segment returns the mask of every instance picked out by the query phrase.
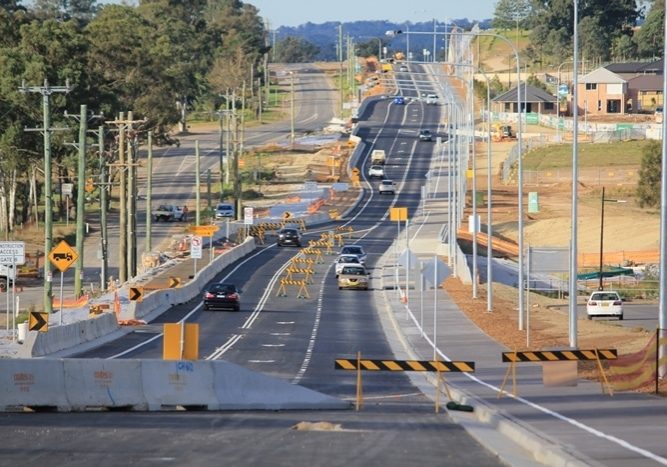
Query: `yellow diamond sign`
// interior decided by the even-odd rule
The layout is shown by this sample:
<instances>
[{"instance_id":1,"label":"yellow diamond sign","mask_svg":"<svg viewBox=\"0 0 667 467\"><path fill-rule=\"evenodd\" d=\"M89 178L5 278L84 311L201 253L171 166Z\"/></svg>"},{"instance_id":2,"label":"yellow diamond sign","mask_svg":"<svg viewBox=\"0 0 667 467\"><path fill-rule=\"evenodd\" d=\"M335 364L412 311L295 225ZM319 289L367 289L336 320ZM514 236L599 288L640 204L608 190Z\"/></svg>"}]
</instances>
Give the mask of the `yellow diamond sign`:
<instances>
[{"instance_id":1,"label":"yellow diamond sign","mask_svg":"<svg viewBox=\"0 0 667 467\"><path fill-rule=\"evenodd\" d=\"M59 271L64 272L70 268L78 259L78 253L64 240L51 250L48 256L50 261Z\"/></svg>"}]
</instances>

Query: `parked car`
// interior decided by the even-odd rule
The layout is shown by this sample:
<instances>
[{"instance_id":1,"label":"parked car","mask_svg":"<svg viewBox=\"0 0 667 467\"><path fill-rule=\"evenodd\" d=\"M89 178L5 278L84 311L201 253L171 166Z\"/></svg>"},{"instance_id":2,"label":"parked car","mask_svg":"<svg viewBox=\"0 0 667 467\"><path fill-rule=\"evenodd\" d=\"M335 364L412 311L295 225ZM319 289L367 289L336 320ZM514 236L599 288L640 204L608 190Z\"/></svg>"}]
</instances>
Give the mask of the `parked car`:
<instances>
[{"instance_id":1,"label":"parked car","mask_svg":"<svg viewBox=\"0 0 667 467\"><path fill-rule=\"evenodd\" d=\"M236 216L235 215L234 205L227 203L220 203L216 206L215 217L216 219L227 218Z\"/></svg>"},{"instance_id":2,"label":"parked car","mask_svg":"<svg viewBox=\"0 0 667 467\"><path fill-rule=\"evenodd\" d=\"M395 193L396 185L392 180L387 179L383 180L382 180L378 186L378 190L379 194L384 194L386 193L393 194Z\"/></svg>"},{"instance_id":3,"label":"parked car","mask_svg":"<svg viewBox=\"0 0 667 467\"><path fill-rule=\"evenodd\" d=\"M341 250L339 254L342 255L356 255L361 263L364 264L367 256L362 246L354 244L356 245L344 245Z\"/></svg>"},{"instance_id":4,"label":"parked car","mask_svg":"<svg viewBox=\"0 0 667 467\"><path fill-rule=\"evenodd\" d=\"M187 215L183 208L173 205L159 205L159 207L151 212L153 219L157 222L162 221L166 222L177 221L185 221Z\"/></svg>"},{"instance_id":5,"label":"parked car","mask_svg":"<svg viewBox=\"0 0 667 467\"><path fill-rule=\"evenodd\" d=\"M382 165L371 165L368 172L369 178L383 178L384 176L384 169Z\"/></svg>"},{"instance_id":6,"label":"parked car","mask_svg":"<svg viewBox=\"0 0 667 467\"><path fill-rule=\"evenodd\" d=\"M621 298L617 292L613 291L598 291L592 293L586 304L587 317L589 320L596 316L601 316L618 317L619 320L623 320L623 303Z\"/></svg>"},{"instance_id":7,"label":"parked car","mask_svg":"<svg viewBox=\"0 0 667 467\"><path fill-rule=\"evenodd\" d=\"M241 306L240 299L241 290L237 288L234 284L228 283L220 283L216 284L212 284L205 292L203 306L204 310L209 310L215 308L230 308L235 311L239 311Z\"/></svg>"},{"instance_id":8,"label":"parked car","mask_svg":"<svg viewBox=\"0 0 667 467\"><path fill-rule=\"evenodd\" d=\"M369 286L369 275L364 266L360 265L348 264L343 267L338 277L338 286L339 290L344 289L359 289L368 290Z\"/></svg>"},{"instance_id":9,"label":"parked car","mask_svg":"<svg viewBox=\"0 0 667 467\"><path fill-rule=\"evenodd\" d=\"M337 278L344 266L352 264L356 264L360 265L361 263L358 256L354 255L340 255L335 261L335 273Z\"/></svg>"},{"instance_id":10,"label":"parked car","mask_svg":"<svg viewBox=\"0 0 667 467\"><path fill-rule=\"evenodd\" d=\"M399 105L403 105L405 104L405 100L403 96L396 96L393 101L393 103Z\"/></svg>"},{"instance_id":11,"label":"parked car","mask_svg":"<svg viewBox=\"0 0 667 467\"><path fill-rule=\"evenodd\" d=\"M418 136L420 141L432 141L432 134L430 130L426 129L421 129Z\"/></svg>"},{"instance_id":12,"label":"parked car","mask_svg":"<svg viewBox=\"0 0 667 467\"><path fill-rule=\"evenodd\" d=\"M428 94L425 100L426 104L431 105L437 105L438 103L438 96L435 94Z\"/></svg>"},{"instance_id":13,"label":"parked car","mask_svg":"<svg viewBox=\"0 0 667 467\"><path fill-rule=\"evenodd\" d=\"M296 228L283 228L278 231L277 245L280 246L292 245L295 246L300 247L302 242L302 237L300 231Z\"/></svg>"}]
</instances>

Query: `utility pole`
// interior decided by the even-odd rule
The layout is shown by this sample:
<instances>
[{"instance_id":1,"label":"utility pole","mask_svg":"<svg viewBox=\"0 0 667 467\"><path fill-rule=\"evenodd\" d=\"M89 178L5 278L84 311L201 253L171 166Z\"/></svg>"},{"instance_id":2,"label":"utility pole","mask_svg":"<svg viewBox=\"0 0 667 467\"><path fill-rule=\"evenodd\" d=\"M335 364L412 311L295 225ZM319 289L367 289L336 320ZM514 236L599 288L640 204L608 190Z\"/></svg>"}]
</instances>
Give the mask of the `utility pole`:
<instances>
[{"instance_id":1,"label":"utility pole","mask_svg":"<svg viewBox=\"0 0 667 467\"><path fill-rule=\"evenodd\" d=\"M200 159L199 140L195 140L195 204L196 202L195 211L195 225L198 226L200 225Z\"/></svg>"},{"instance_id":2,"label":"utility pole","mask_svg":"<svg viewBox=\"0 0 667 467\"><path fill-rule=\"evenodd\" d=\"M151 252L152 248L151 228L152 228L151 208L152 202L152 166L153 162L152 141L152 132L149 130L147 137L148 137L147 174L147 188L146 211L146 226L145 249L146 252Z\"/></svg>"},{"instance_id":3,"label":"utility pole","mask_svg":"<svg viewBox=\"0 0 667 467\"><path fill-rule=\"evenodd\" d=\"M340 113L342 116L343 108L344 95L343 86L343 41L342 22L339 26L338 49L339 72L340 92L340 105L339 107Z\"/></svg>"},{"instance_id":4,"label":"utility pole","mask_svg":"<svg viewBox=\"0 0 667 467\"><path fill-rule=\"evenodd\" d=\"M76 220L76 249L79 256L75 266L75 271L74 294L76 299L81 296L82 288L84 266L84 239L85 195L85 169L87 125L87 105L80 105L80 121L78 151L77 197Z\"/></svg>"},{"instance_id":5,"label":"utility pole","mask_svg":"<svg viewBox=\"0 0 667 467\"><path fill-rule=\"evenodd\" d=\"M129 110L128 114L127 129L128 132L127 139L127 237L128 241L127 254L128 280L136 276L137 253L136 240L136 186L135 175L136 171L134 162L135 150L135 142L136 136L133 130L133 112Z\"/></svg>"},{"instance_id":6,"label":"utility pole","mask_svg":"<svg viewBox=\"0 0 667 467\"><path fill-rule=\"evenodd\" d=\"M106 162L104 156L104 127L100 125L98 132L98 147L100 179L99 187L100 193L100 213L101 235L101 256L102 264L100 276L101 290L106 290L108 278L108 247L107 224L107 190L106 167Z\"/></svg>"},{"instance_id":7,"label":"utility pole","mask_svg":"<svg viewBox=\"0 0 667 467\"><path fill-rule=\"evenodd\" d=\"M135 193L136 189L135 176L136 164L134 160L135 144L135 136L133 131L126 140L126 130L132 130L135 123L142 123L146 120L133 120L133 112L128 112L128 120L125 119L125 113L121 112L118 119L107 123L117 125L119 132L119 141L118 145L119 157L118 163L120 178L120 188L119 199L120 203L119 242L119 281L123 283L136 275L136 212Z\"/></svg>"},{"instance_id":8,"label":"utility pole","mask_svg":"<svg viewBox=\"0 0 667 467\"><path fill-rule=\"evenodd\" d=\"M44 139L44 170L45 182L44 186L45 200L45 256L48 255L52 248L52 178L51 141L51 132L55 130L50 126L50 95L55 92L68 93L71 89L68 79L65 86L60 86L50 87L46 78L43 86L26 86L24 81L19 89L20 92L40 93L42 95L43 113L43 127L35 130L43 132ZM52 275L50 262L45 260L44 265L44 311L52 314Z\"/></svg>"}]
</instances>

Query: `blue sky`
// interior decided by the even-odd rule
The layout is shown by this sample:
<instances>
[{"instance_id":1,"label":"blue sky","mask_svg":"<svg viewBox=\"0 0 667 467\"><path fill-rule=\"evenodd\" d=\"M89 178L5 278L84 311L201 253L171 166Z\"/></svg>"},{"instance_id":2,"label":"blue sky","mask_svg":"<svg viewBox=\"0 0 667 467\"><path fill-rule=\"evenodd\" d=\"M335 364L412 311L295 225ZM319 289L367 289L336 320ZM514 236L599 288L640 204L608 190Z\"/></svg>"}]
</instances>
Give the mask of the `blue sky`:
<instances>
[{"instance_id":1,"label":"blue sky","mask_svg":"<svg viewBox=\"0 0 667 467\"><path fill-rule=\"evenodd\" d=\"M435 18L442 22L448 18L454 19L465 18L472 20L488 19L492 17L496 0L387 0L244 0L244 3L254 4L260 11L260 16L269 20L271 29L283 26L294 26L308 22L319 23L330 21L350 22L357 20L387 20L398 23L427 21Z\"/></svg>"}]
</instances>

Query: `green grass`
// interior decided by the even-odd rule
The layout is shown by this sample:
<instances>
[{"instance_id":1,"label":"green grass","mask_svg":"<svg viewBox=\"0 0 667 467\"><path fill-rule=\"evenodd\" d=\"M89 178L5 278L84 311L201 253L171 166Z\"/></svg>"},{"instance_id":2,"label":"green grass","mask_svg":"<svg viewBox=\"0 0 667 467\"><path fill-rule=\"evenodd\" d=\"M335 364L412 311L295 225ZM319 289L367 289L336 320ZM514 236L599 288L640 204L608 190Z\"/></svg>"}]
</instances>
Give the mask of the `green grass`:
<instances>
[{"instance_id":1,"label":"green grass","mask_svg":"<svg viewBox=\"0 0 667 467\"><path fill-rule=\"evenodd\" d=\"M649 143L645 141L629 141L604 144L580 143L578 147L578 159L580 168L640 165L642 157L643 148ZM559 144L537 148L527 153L523 160L523 166L525 170L540 170L566 168L570 168L572 160L572 144Z\"/></svg>"}]
</instances>

